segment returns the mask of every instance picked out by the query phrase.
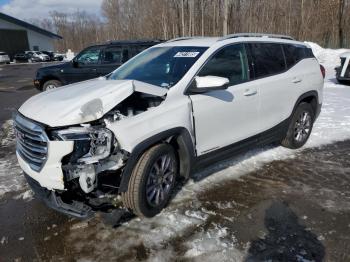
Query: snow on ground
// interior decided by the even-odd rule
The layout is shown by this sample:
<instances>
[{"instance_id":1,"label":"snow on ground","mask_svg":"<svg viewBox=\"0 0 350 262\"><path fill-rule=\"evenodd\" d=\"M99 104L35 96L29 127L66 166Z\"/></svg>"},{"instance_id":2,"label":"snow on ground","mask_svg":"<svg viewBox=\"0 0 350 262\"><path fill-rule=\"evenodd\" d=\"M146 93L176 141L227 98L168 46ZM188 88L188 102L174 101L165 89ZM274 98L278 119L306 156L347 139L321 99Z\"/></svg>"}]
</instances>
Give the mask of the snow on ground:
<instances>
[{"instance_id":1,"label":"snow on ground","mask_svg":"<svg viewBox=\"0 0 350 262\"><path fill-rule=\"evenodd\" d=\"M279 147L265 147L267 148L252 150L242 155L222 162L194 175L194 179L187 183L178 194L166 210L154 218L140 222L140 219L134 219L113 230L101 222L94 227L85 227L85 222L79 222L71 228L70 240L77 250L84 255L84 249L89 248L93 249L95 257L81 257L79 261L91 261L111 257L121 257L128 254L130 248L143 244L147 250L152 250L150 260L157 261L171 260L173 252L170 242L175 241L177 237L185 235L188 230L198 229L182 244L187 247L184 257L197 261L211 261L217 259L221 261L241 261L244 256L244 251L239 251L236 247L234 236L228 234L226 229L221 227L213 222L206 228L201 227L207 220L210 214L200 206L196 206L196 196L207 189L229 180L236 179L245 174L255 170L269 162L293 157L304 149L294 151ZM324 49L314 43L309 43L318 59L327 69L324 94L324 102L321 115L315 124L313 132L306 147L314 147L341 140L350 139L350 87L336 84L334 68L339 62L339 55L347 50L336 50ZM22 190L18 197L30 198L30 194L25 190L25 184L13 152L0 159L0 197L7 192ZM13 137L10 120L2 128L2 132L0 136L0 148L14 147ZM96 240L100 240L97 246ZM114 254L110 254L111 250Z\"/></svg>"},{"instance_id":2,"label":"snow on ground","mask_svg":"<svg viewBox=\"0 0 350 262\"><path fill-rule=\"evenodd\" d=\"M22 191L27 188L25 181L20 168L18 164L17 159L14 153L15 143L14 137L13 124L12 120L7 120L3 125L0 130L0 200L6 192L15 192ZM29 197L28 193L23 195L23 197Z\"/></svg>"}]
</instances>

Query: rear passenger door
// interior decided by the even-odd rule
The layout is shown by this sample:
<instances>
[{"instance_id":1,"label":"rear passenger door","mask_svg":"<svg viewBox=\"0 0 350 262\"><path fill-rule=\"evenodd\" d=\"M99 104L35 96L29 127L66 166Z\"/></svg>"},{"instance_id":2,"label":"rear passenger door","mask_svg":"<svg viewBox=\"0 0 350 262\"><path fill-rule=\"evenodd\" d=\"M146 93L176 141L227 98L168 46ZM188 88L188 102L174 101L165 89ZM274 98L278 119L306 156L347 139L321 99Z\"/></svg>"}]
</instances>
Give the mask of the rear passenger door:
<instances>
[{"instance_id":1,"label":"rear passenger door","mask_svg":"<svg viewBox=\"0 0 350 262\"><path fill-rule=\"evenodd\" d=\"M260 96L259 105L259 124L260 132L266 131L274 127L290 116L290 109L294 104L296 100L295 95L296 93L294 89L302 80L301 76L288 74L282 44L278 43L271 43L257 42L249 44L253 68L254 68L256 82L258 83Z\"/></svg>"}]
</instances>

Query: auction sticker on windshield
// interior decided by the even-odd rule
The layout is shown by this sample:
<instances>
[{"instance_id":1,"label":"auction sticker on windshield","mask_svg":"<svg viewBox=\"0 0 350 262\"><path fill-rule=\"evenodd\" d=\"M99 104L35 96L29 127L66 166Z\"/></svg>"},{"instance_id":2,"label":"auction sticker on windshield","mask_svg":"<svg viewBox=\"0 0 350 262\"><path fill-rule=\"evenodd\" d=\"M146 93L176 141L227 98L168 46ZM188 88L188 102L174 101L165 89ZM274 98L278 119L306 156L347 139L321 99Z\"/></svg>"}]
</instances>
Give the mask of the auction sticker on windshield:
<instances>
[{"instance_id":1,"label":"auction sticker on windshield","mask_svg":"<svg viewBox=\"0 0 350 262\"><path fill-rule=\"evenodd\" d=\"M200 52L177 52L174 57L186 57L193 58L197 56Z\"/></svg>"}]
</instances>

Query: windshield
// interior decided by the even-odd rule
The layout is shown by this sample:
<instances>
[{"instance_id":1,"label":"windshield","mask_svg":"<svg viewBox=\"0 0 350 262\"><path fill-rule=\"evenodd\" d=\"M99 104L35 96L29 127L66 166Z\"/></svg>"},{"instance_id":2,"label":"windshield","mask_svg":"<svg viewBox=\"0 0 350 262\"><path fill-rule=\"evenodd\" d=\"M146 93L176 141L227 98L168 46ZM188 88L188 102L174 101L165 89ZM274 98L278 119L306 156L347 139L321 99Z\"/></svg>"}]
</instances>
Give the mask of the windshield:
<instances>
[{"instance_id":1,"label":"windshield","mask_svg":"<svg viewBox=\"0 0 350 262\"><path fill-rule=\"evenodd\" d=\"M163 87L168 88L176 84L186 73L198 59L207 49L207 47L192 47L179 46L175 47L159 47L151 48L145 51L113 72L109 78L113 80L126 80L124 79L136 80Z\"/></svg>"}]
</instances>

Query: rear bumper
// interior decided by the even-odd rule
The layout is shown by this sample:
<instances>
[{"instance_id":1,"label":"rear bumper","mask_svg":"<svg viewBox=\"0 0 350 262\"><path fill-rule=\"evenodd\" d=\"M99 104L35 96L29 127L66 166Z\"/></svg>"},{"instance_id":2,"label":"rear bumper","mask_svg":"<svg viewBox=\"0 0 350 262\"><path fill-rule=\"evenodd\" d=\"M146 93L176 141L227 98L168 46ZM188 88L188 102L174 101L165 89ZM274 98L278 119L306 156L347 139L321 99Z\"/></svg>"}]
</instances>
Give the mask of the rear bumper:
<instances>
[{"instance_id":1,"label":"rear bumper","mask_svg":"<svg viewBox=\"0 0 350 262\"><path fill-rule=\"evenodd\" d=\"M315 118L317 119L321 112L322 104L318 104L315 114Z\"/></svg>"},{"instance_id":2,"label":"rear bumper","mask_svg":"<svg viewBox=\"0 0 350 262\"><path fill-rule=\"evenodd\" d=\"M76 218L85 219L91 217L94 213L91 207L81 202L73 200L69 203L65 203L57 192L49 190L40 186L38 182L26 174L24 172L24 175L28 183L35 194L35 196L41 200L49 207L57 211Z\"/></svg>"}]
</instances>

